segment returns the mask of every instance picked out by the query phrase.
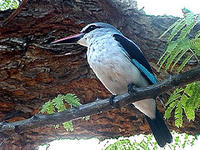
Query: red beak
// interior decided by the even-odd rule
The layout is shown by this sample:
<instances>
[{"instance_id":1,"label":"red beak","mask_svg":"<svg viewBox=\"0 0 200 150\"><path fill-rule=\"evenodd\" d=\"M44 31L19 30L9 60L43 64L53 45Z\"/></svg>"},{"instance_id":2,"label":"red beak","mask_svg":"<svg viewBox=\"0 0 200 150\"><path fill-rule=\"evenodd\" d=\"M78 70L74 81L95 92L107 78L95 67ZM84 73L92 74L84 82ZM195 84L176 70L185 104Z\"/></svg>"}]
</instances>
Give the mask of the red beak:
<instances>
[{"instance_id":1,"label":"red beak","mask_svg":"<svg viewBox=\"0 0 200 150\"><path fill-rule=\"evenodd\" d=\"M51 42L51 44L67 43L77 43L77 41L81 39L84 35L84 33L79 33L81 34L77 34L63 38L55 41Z\"/></svg>"}]
</instances>

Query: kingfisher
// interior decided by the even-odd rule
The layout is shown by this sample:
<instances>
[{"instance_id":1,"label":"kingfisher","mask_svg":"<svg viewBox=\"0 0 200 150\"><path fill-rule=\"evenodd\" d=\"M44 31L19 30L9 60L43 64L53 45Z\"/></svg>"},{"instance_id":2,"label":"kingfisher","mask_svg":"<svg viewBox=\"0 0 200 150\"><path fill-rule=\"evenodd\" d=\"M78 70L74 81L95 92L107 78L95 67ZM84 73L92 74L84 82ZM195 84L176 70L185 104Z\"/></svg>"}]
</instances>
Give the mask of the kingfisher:
<instances>
[{"instance_id":1,"label":"kingfisher","mask_svg":"<svg viewBox=\"0 0 200 150\"><path fill-rule=\"evenodd\" d=\"M158 83L158 81L155 76L150 65L140 49L135 43L126 37L118 30L113 26L109 24L101 22L98 22L89 24L82 29L80 33L75 35L66 37L52 42L52 44L65 43L76 43L81 45L87 47L87 60L91 68L97 77L112 95L111 98L112 99L117 95L123 94L127 92L132 92L133 87L144 87ZM160 147L164 147L168 143L172 143L172 136L164 121L162 116L158 110L156 106L156 102L154 98L150 99L146 99L139 101L133 103L134 106L144 114L146 119L157 142Z\"/></svg>"}]
</instances>

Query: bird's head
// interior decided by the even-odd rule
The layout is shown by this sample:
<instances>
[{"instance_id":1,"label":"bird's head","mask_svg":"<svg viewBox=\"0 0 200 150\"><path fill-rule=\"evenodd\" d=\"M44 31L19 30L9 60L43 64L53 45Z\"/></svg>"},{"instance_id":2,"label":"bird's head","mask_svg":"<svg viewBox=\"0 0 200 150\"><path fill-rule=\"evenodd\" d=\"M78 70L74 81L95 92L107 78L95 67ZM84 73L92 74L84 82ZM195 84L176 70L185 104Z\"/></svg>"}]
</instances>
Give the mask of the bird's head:
<instances>
[{"instance_id":1,"label":"bird's head","mask_svg":"<svg viewBox=\"0 0 200 150\"><path fill-rule=\"evenodd\" d=\"M87 46L94 40L99 37L107 35L120 34L121 34L115 27L109 24L100 22L96 22L98 23L93 23L89 24L83 28L79 34L77 34L60 39L53 42L51 44L69 43L77 43L83 46L89 47Z\"/></svg>"}]
</instances>

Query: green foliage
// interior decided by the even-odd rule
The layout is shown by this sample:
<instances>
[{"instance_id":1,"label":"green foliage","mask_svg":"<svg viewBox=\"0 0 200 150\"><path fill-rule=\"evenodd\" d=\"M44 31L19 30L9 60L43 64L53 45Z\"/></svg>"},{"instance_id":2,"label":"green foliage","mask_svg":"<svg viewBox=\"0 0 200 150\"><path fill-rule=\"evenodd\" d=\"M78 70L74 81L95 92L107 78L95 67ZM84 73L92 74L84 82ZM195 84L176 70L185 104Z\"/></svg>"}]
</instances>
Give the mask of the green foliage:
<instances>
[{"instance_id":1,"label":"green foliage","mask_svg":"<svg viewBox=\"0 0 200 150\"><path fill-rule=\"evenodd\" d=\"M141 149L146 150L151 150L153 147L153 149L157 149L158 147L157 142L156 144L155 139L152 143L152 140L153 136L151 135L144 135L144 136L141 141L138 142L137 140L134 140L132 143L130 139L126 139L118 140L118 141L114 143L109 145L105 150L140 150L138 149L143 150ZM135 137L134 139L136 139Z\"/></svg>"},{"instance_id":2,"label":"green foliage","mask_svg":"<svg viewBox=\"0 0 200 150\"><path fill-rule=\"evenodd\" d=\"M184 18L180 18L165 31L160 37L160 38L164 36L167 32L171 31L171 33L168 38L167 42L168 42L167 50L165 52L159 60L158 63L160 67L159 69L161 69L161 67L165 66L165 70L169 70L169 68L171 72L179 62L180 63L182 64L178 66L177 72L180 72L183 68L191 59L192 58L196 59L197 62L200 62L198 58L199 55L200 57L200 40L199 35L200 37L200 29L197 33L195 37L191 38L189 38L190 31L193 29L196 24L200 21L199 16L195 15L190 11L188 11Z\"/></svg>"},{"instance_id":3,"label":"green foliage","mask_svg":"<svg viewBox=\"0 0 200 150\"><path fill-rule=\"evenodd\" d=\"M74 131L73 125L72 121L67 121L69 122L65 122L64 121L63 126L67 131Z\"/></svg>"},{"instance_id":4,"label":"green foliage","mask_svg":"<svg viewBox=\"0 0 200 150\"><path fill-rule=\"evenodd\" d=\"M145 135L143 136L134 136L134 138L132 139L123 139L119 140L112 144L111 144L104 149L106 150L153 150L158 150L159 148L158 144L157 143L153 137L152 135ZM191 146L191 148L194 144L194 140L195 142L196 137L186 134L177 134L174 132L172 132L172 134L174 138L174 142L170 144L165 146L163 149L163 150L170 149L172 150L183 149L187 146Z\"/></svg>"},{"instance_id":5,"label":"green foliage","mask_svg":"<svg viewBox=\"0 0 200 150\"><path fill-rule=\"evenodd\" d=\"M200 20L198 15L195 15L190 11L184 8L185 12L185 17L179 19L164 32L160 37L160 38L164 36L165 34L171 30L172 30L167 40L168 44L167 48L165 52L159 60L158 63L160 66L160 70L164 65L165 69L165 70L169 70L169 68L171 72L175 67L180 61L180 63L176 71L176 72L180 72L187 63L193 58L199 63L200 49L200 30L197 32L195 36L191 38L191 36L189 39L189 33ZM183 122L183 112L185 113L188 120L194 120L195 118L195 111L199 108L200 104L200 82L197 82L189 84L184 88L180 88L176 89L170 97L168 101L165 105L168 106L166 111L165 112L165 117L166 119L170 118L171 114L174 109L175 112L174 116L175 118L175 124L177 127L181 127Z\"/></svg>"},{"instance_id":6,"label":"green foliage","mask_svg":"<svg viewBox=\"0 0 200 150\"><path fill-rule=\"evenodd\" d=\"M76 95L68 93L69 94L63 95L59 95L55 98L54 99L47 102L43 105L41 111L39 112L43 113L47 112L48 114L52 114L56 112L60 112L65 110L67 109L65 105L66 102L71 108L74 107L78 107L82 104L79 101L78 97ZM68 131L72 131L74 130L72 122L73 121L63 122L63 127ZM59 125L56 125L55 128L59 128ZM89 117L87 116L84 118L89 119Z\"/></svg>"},{"instance_id":7,"label":"green foliage","mask_svg":"<svg viewBox=\"0 0 200 150\"><path fill-rule=\"evenodd\" d=\"M134 150L134 148L129 139L125 139L123 140L119 140L113 144L109 145L106 149L107 150Z\"/></svg>"},{"instance_id":8,"label":"green foliage","mask_svg":"<svg viewBox=\"0 0 200 150\"><path fill-rule=\"evenodd\" d=\"M19 1L17 0L1 0L0 3L0 11L4 11L8 9L16 9L19 5Z\"/></svg>"},{"instance_id":9,"label":"green foliage","mask_svg":"<svg viewBox=\"0 0 200 150\"><path fill-rule=\"evenodd\" d=\"M191 83L187 85L185 89L181 88L176 89L170 97L168 101L165 105L168 106L167 111L166 109L165 116L163 116L167 119L170 118L172 110L175 110L175 123L177 127L178 127L182 126L183 120L182 121L183 111L184 111L189 121L190 120L194 120L195 118L195 111L199 108L200 104L200 81L192 83Z\"/></svg>"}]
</instances>

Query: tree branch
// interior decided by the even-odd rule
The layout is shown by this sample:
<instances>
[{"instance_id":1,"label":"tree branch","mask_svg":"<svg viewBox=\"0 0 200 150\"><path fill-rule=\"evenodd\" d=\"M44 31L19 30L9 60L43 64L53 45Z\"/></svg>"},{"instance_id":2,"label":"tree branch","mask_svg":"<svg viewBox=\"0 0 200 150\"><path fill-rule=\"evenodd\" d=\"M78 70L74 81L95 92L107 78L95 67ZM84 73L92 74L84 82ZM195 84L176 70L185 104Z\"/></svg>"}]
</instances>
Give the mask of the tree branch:
<instances>
[{"instance_id":1,"label":"tree branch","mask_svg":"<svg viewBox=\"0 0 200 150\"><path fill-rule=\"evenodd\" d=\"M50 115L46 115L38 114L28 119L20 121L10 123L2 122L0 124L0 137L4 137L6 133L11 132L15 132L19 133L19 132L47 125L53 125L82 117L99 113L113 108L114 107L110 105L108 97L107 99L102 100L98 99L94 102L86 104L83 105L78 108L73 108L62 112L56 113ZM196 67L196 68L186 72L177 75L171 76L167 79L155 85L143 88L137 88L134 94L133 95L129 95L128 93L115 97L114 102L122 106L147 98L153 98L157 96L170 89L174 89L174 88L182 86L195 81L200 80L200 65Z\"/></svg>"}]
</instances>

